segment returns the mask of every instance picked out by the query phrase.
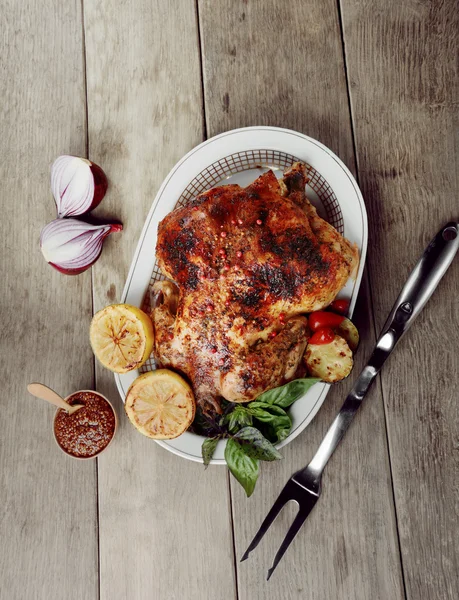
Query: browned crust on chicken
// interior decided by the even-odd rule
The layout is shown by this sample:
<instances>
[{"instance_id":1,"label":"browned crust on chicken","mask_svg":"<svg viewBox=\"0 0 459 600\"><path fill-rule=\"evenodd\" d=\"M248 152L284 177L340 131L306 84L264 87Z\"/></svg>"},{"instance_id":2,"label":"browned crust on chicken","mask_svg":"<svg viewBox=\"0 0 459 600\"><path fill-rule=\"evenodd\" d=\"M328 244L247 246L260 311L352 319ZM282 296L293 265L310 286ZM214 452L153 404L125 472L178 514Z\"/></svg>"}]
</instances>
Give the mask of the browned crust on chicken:
<instances>
[{"instance_id":1,"label":"browned crust on chicken","mask_svg":"<svg viewBox=\"0 0 459 600\"><path fill-rule=\"evenodd\" d=\"M329 304L344 285L358 262L357 252L333 227L321 219L305 196L306 172L304 165L297 163L285 174L286 195L272 171L266 172L246 188L231 185L214 188L198 196L191 205L174 211L165 217L158 227L157 256L161 271L178 286L173 308L164 293L153 313L156 334L155 353L160 364L180 370L191 380L198 403L218 408L221 396L232 401L245 402L293 377L304 350L307 331L306 319L299 315L323 308Z\"/></svg>"}]
</instances>

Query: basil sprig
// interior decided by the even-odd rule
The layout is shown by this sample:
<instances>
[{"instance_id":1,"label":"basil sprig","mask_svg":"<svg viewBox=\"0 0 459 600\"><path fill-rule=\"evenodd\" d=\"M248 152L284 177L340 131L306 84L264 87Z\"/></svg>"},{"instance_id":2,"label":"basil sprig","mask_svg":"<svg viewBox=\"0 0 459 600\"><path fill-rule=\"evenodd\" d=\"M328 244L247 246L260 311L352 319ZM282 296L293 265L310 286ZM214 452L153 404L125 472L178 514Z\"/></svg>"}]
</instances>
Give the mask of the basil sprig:
<instances>
[{"instance_id":1,"label":"basil sprig","mask_svg":"<svg viewBox=\"0 0 459 600\"><path fill-rule=\"evenodd\" d=\"M277 460L282 458L282 456L272 443L267 440L259 430L253 427L243 427L232 439L239 444L247 456L260 460L269 461Z\"/></svg>"},{"instance_id":2,"label":"basil sprig","mask_svg":"<svg viewBox=\"0 0 459 600\"><path fill-rule=\"evenodd\" d=\"M243 487L248 497L253 493L259 473L259 460L248 456L244 450L244 447L233 438L229 438L227 442L225 450L225 459L232 474Z\"/></svg>"},{"instance_id":3,"label":"basil sprig","mask_svg":"<svg viewBox=\"0 0 459 600\"><path fill-rule=\"evenodd\" d=\"M321 380L317 378L305 378L292 381L284 385L265 392L258 397L257 401L273 404L284 408L288 407L305 394L313 385Z\"/></svg>"},{"instance_id":4,"label":"basil sprig","mask_svg":"<svg viewBox=\"0 0 459 600\"><path fill-rule=\"evenodd\" d=\"M202 450L202 456L204 464L206 467L209 465L216 448L218 441L218 436L213 438L207 438L203 441L201 452Z\"/></svg>"},{"instance_id":5,"label":"basil sprig","mask_svg":"<svg viewBox=\"0 0 459 600\"><path fill-rule=\"evenodd\" d=\"M236 433L241 427L250 426L252 425L252 417L249 411L243 406L237 405L221 419L220 424L223 427L226 423L230 433Z\"/></svg>"},{"instance_id":6,"label":"basil sprig","mask_svg":"<svg viewBox=\"0 0 459 600\"><path fill-rule=\"evenodd\" d=\"M219 435L206 438L202 446L203 461L206 466L210 463L219 439L226 437L225 459L232 474L244 488L248 497L253 493L259 473L259 460L267 461L280 460L282 456L274 445L284 440L290 433L292 426L291 416L285 410L306 393L320 379L314 378L305 378L296 380L261 394L256 400L246 404L238 404L228 405L218 424Z\"/></svg>"}]
</instances>

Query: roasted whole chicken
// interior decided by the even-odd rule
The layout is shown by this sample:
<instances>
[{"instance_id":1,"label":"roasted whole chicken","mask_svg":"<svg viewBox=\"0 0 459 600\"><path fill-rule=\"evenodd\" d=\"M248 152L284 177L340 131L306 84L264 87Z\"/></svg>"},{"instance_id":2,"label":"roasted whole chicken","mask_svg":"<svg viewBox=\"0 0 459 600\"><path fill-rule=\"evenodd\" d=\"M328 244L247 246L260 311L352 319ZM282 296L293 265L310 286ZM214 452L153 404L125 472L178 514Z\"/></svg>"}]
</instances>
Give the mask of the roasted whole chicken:
<instances>
[{"instance_id":1,"label":"roasted whole chicken","mask_svg":"<svg viewBox=\"0 0 459 600\"><path fill-rule=\"evenodd\" d=\"M182 372L191 381L198 406L206 414L221 412L220 401L249 402L264 392L301 375L301 360L308 340L307 313L321 309L329 305L358 266L358 251L328 223L321 218L306 197L307 172L303 164L295 163L279 182L272 171L266 172L245 189L235 184L217 187L199 195L187 207L174 210L159 223L156 253L160 269L169 280L155 283L155 304L152 314L155 331L155 355L158 365Z\"/></svg>"}]
</instances>

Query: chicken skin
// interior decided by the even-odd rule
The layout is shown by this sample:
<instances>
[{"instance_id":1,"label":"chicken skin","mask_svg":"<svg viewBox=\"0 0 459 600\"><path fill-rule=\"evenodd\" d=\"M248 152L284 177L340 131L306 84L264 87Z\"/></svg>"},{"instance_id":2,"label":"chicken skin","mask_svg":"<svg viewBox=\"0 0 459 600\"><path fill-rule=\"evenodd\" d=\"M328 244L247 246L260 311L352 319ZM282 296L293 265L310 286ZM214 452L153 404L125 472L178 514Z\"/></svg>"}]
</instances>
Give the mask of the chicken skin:
<instances>
[{"instance_id":1,"label":"chicken skin","mask_svg":"<svg viewBox=\"0 0 459 600\"><path fill-rule=\"evenodd\" d=\"M305 314L328 306L358 266L358 251L329 224L319 217L305 195L307 176L304 164L296 163L284 174L284 180L279 182L272 171L266 172L246 188L230 185L214 188L197 196L189 206L172 211L159 225L156 253L160 269L169 280L155 284L156 300L152 315L155 331L155 355L158 365L180 371L191 381L198 405L204 413L219 411L221 398L234 402L249 402L267 390L295 378L308 338L307 320Z\"/></svg>"}]
</instances>

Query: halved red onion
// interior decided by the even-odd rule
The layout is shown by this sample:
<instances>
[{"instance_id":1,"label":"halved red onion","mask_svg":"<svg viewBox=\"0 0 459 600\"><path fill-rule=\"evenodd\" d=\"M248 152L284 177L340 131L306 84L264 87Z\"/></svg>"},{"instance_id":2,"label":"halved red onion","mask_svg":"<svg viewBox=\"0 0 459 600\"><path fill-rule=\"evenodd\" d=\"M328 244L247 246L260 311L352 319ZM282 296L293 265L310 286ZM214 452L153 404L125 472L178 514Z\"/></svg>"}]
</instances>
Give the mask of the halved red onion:
<instances>
[{"instance_id":1,"label":"halved red onion","mask_svg":"<svg viewBox=\"0 0 459 600\"><path fill-rule=\"evenodd\" d=\"M76 275L88 269L99 257L101 253L104 239L111 233L121 231L123 227L121 224L93 225L69 217L68 219L55 219L43 228L40 238L40 247L47 262L62 273L69 275Z\"/></svg>"},{"instance_id":2,"label":"halved red onion","mask_svg":"<svg viewBox=\"0 0 459 600\"><path fill-rule=\"evenodd\" d=\"M104 197L108 186L107 179L103 171L99 166L84 158L64 155L57 158L51 169L51 186L56 205L59 218L82 215L96 207Z\"/></svg>"}]
</instances>

